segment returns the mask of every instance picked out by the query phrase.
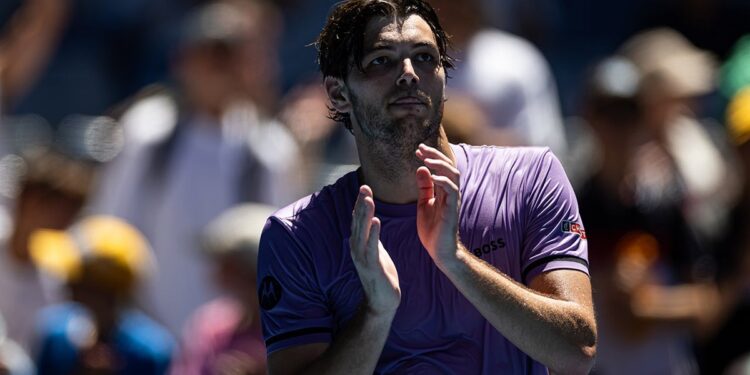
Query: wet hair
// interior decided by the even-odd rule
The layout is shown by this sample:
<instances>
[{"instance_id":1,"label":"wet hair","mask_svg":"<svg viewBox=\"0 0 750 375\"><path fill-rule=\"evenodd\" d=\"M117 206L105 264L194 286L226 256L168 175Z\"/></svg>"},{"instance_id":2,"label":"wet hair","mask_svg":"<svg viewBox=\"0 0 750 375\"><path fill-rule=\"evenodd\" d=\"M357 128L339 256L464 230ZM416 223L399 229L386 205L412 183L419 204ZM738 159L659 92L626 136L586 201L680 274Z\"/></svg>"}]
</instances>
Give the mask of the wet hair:
<instances>
[{"instance_id":1,"label":"wet hair","mask_svg":"<svg viewBox=\"0 0 750 375\"><path fill-rule=\"evenodd\" d=\"M402 20L413 14L420 16L427 23L434 34L440 56L438 61L446 69L452 69L454 60L447 52L450 46L449 37L440 24L437 14L430 4L423 0L346 0L337 4L331 13L315 44L318 51L318 63L323 77L346 78L351 69L356 68L363 72L361 63L364 47L364 37L366 26L371 19L377 17L390 17L394 16ZM351 121L348 114L339 112L329 106L329 118L337 122L341 122L351 131Z\"/></svg>"}]
</instances>

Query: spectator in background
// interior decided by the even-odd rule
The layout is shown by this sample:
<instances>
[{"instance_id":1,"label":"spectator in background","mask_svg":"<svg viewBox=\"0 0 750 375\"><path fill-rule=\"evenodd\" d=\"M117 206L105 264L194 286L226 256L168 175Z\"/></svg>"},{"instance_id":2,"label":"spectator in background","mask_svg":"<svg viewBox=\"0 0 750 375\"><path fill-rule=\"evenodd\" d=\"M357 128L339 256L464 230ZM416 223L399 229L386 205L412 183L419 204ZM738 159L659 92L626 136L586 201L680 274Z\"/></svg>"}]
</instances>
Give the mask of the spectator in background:
<instances>
[{"instance_id":1,"label":"spectator in background","mask_svg":"<svg viewBox=\"0 0 750 375\"><path fill-rule=\"evenodd\" d=\"M273 75L276 21L276 9L263 1L220 1L206 4L195 10L185 21L181 46L172 70L179 84L173 89L147 90L127 107L120 119L124 131L125 143L123 150L103 174L93 206L93 211L123 217L141 230L153 245L160 276L149 283L147 296L157 315L175 333L180 331L192 311L218 294L210 281L210 265L201 256L196 238L208 222L224 210L240 202L250 201L278 204L294 197L297 185L290 175L297 151L296 144L284 126L269 117L271 99L263 96L273 92Z\"/></svg>"},{"instance_id":2,"label":"spectator in background","mask_svg":"<svg viewBox=\"0 0 750 375\"><path fill-rule=\"evenodd\" d=\"M236 373L250 375L266 373L266 352L261 331L256 281L257 273L257 255L261 232L266 221L273 212L272 207L256 204L243 204L227 210L208 225L203 237L204 249L214 264L214 279L225 295L202 306L194 313L184 332L181 355L171 373L177 375L223 374Z\"/></svg>"},{"instance_id":3,"label":"spectator in background","mask_svg":"<svg viewBox=\"0 0 750 375\"><path fill-rule=\"evenodd\" d=\"M279 48L280 58L279 62L282 72L282 85L284 93L290 93L302 82L313 80L318 81L318 68L316 62L316 50L309 45L314 42L319 32L323 28L325 18L333 5L337 3L337 0L273 0L278 5L281 11L285 28Z\"/></svg>"},{"instance_id":4,"label":"spectator in background","mask_svg":"<svg viewBox=\"0 0 750 375\"><path fill-rule=\"evenodd\" d=\"M668 27L674 29L686 37L698 47L711 52L723 60L728 57L736 41L744 34L748 32L747 20L750 16L750 3L744 0L692 0L688 1L666 0L653 1L649 12L642 14L642 21L645 27Z\"/></svg>"},{"instance_id":5,"label":"spectator in background","mask_svg":"<svg viewBox=\"0 0 750 375\"><path fill-rule=\"evenodd\" d=\"M35 373L35 368L27 355L19 345L6 336L6 324L1 314L0 317L0 374L7 375L31 375Z\"/></svg>"},{"instance_id":6,"label":"spectator in background","mask_svg":"<svg viewBox=\"0 0 750 375\"><path fill-rule=\"evenodd\" d=\"M609 374L693 374L699 372L691 344L715 328L722 318L725 302L715 279L715 254L711 251L718 230L726 223L722 218L732 193L732 181L721 141L714 139L690 109L691 99L712 89L713 63L710 56L696 49L677 33L665 29L648 31L635 36L623 47L621 55L603 62L595 69L589 87L585 116L599 142L601 154L589 159L599 161L594 173L578 194L582 215L586 220L593 270L592 278L601 333L594 373Z\"/></svg>"},{"instance_id":7,"label":"spectator in background","mask_svg":"<svg viewBox=\"0 0 750 375\"><path fill-rule=\"evenodd\" d=\"M161 326L133 307L133 298L137 289L153 267L148 243L137 230L125 222L114 217L92 216L82 220L67 230L38 230L31 236L30 249L32 258L39 267L63 281L69 294L68 301L46 308L39 315L36 361L39 375L92 373L127 374L164 374L169 366L174 344L170 335Z\"/></svg>"},{"instance_id":8,"label":"spectator in background","mask_svg":"<svg viewBox=\"0 0 750 375\"><path fill-rule=\"evenodd\" d=\"M40 228L64 229L71 225L83 206L89 190L94 172L94 166L91 162L74 159L67 155L50 150L44 151L38 149L34 151L28 150L20 155L10 154L2 158L2 172L3 190L14 190L18 196L8 204L8 232L3 236L0 257L0 312L12 323L8 328L8 336L28 350L33 333L34 319L36 311L57 299L55 287L39 274L30 260L28 241L31 233ZM16 187L16 178L20 179Z\"/></svg>"},{"instance_id":9,"label":"spectator in background","mask_svg":"<svg viewBox=\"0 0 750 375\"><path fill-rule=\"evenodd\" d=\"M354 142L348 130L328 117L327 96L322 86L318 81L311 83L304 83L294 87L284 99L283 104L279 117L288 127L300 147L299 167L297 173L298 178L303 181L304 193L308 194L317 190L321 187L332 183L342 174L356 169L359 160Z\"/></svg>"},{"instance_id":10,"label":"spectator in background","mask_svg":"<svg viewBox=\"0 0 750 375\"><path fill-rule=\"evenodd\" d=\"M484 132L482 139L476 140L481 144L515 144L541 146L548 146L561 158L566 157L567 145L557 95L556 86L547 62L538 50L527 41L505 32L487 26L482 18L483 12L478 0L459 2L444 0L433 0L433 4L441 17L441 22L452 38L455 49L459 51L457 68L448 83L446 111L457 110L452 108L451 98L457 95L464 95L475 101L484 112L490 126L495 132Z\"/></svg>"},{"instance_id":11,"label":"spectator in background","mask_svg":"<svg viewBox=\"0 0 750 375\"><path fill-rule=\"evenodd\" d=\"M640 193L657 198L684 200L684 216L691 228L702 241L716 241L726 223L728 210L738 191L738 181L735 174L730 172L728 154L731 147L724 131L718 123L699 118L696 114L701 112L699 97L715 91L716 63L714 56L693 46L685 37L671 29L661 28L645 31L631 38L622 46L620 53L634 63L641 76L638 97L644 134L648 139L639 155L659 156L666 163L658 164L642 159L644 173L661 174L663 182L676 184L671 190L657 184ZM706 274L710 270L696 271Z\"/></svg>"},{"instance_id":12,"label":"spectator in background","mask_svg":"<svg viewBox=\"0 0 750 375\"><path fill-rule=\"evenodd\" d=\"M168 0L156 2L144 0L119 1L106 3L94 0L7 0L3 3L21 3L16 20L9 25L9 36L17 35L15 46L8 44L7 63L16 69L7 72L14 99L6 109L6 113L14 115L36 113L57 128L72 114L96 116L104 114L108 109L146 84L164 77L166 52L174 44L167 35L174 27L174 18L179 12L178 0ZM14 85L15 80L23 84Z\"/></svg>"},{"instance_id":13,"label":"spectator in background","mask_svg":"<svg viewBox=\"0 0 750 375\"><path fill-rule=\"evenodd\" d=\"M470 96L453 92L449 100L445 102L445 108L442 122L448 138L452 143L463 143L475 145L491 144L498 143L502 144L508 138L498 137L495 130L490 124L490 119L486 116L488 115L479 104L479 103Z\"/></svg>"},{"instance_id":14,"label":"spectator in background","mask_svg":"<svg viewBox=\"0 0 750 375\"><path fill-rule=\"evenodd\" d=\"M672 260L697 245L682 216L679 203L671 200L647 201L636 194L634 160L644 136L641 122L641 111L636 98L639 77L636 67L626 59L616 58L602 63L595 69L586 102L585 118L592 129L601 153L591 158L600 162L595 171L578 193L581 214L587 221L586 230L591 253L592 283L600 333L594 374L631 374L635 372L643 374L696 374L696 368L690 349L689 328L675 324L694 321L702 306L692 299L694 294L683 300L674 299L659 301L645 300L647 288L677 282L677 269ZM717 300L703 299L704 304Z\"/></svg>"},{"instance_id":15,"label":"spectator in background","mask_svg":"<svg viewBox=\"0 0 750 375\"><path fill-rule=\"evenodd\" d=\"M44 70L59 41L61 34L67 23L71 5L71 0L25 0L21 8L15 13L8 27L0 37L0 114L8 106L25 94L29 87L33 85L40 72Z\"/></svg>"},{"instance_id":16,"label":"spectator in background","mask_svg":"<svg viewBox=\"0 0 750 375\"><path fill-rule=\"evenodd\" d=\"M736 148L740 162L737 170L743 179L742 190L732 209L730 224L717 249L717 280L722 294L724 311L722 313L724 319L716 329L701 340L698 347L698 357L701 371L706 374L738 374L747 373L750 368L750 304L750 63L750 35L744 37L737 43L731 56L722 67L721 89L723 93L731 100L726 112L726 121L729 134ZM730 367L738 367L731 372Z\"/></svg>"}]
</instances>

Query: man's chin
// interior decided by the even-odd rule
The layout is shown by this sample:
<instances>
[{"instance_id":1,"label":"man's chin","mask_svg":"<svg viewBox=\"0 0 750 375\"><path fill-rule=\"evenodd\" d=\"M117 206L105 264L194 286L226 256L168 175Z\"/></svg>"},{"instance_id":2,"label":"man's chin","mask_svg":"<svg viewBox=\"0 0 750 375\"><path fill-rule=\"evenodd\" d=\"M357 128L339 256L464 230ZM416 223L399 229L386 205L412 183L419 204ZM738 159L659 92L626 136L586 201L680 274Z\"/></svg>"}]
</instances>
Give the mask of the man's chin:
<instances>
[{"instance_id":1,"label":"man's chin","mask_svg":"<svg viewBox=\"0 0 750 375\"><path fill-rule=\"evenodd\" d=\"M434 125L427 119L419 117L406 117L395 122L399 129L398 133L395 138L394 142L403 146L411 147L423 142L430 142L439 132L439 125Z\"/></svg>"},{"instance_id":2,"label":"man's chin","mask_svg":"<svg viewBox=\"0 0 750 375\"><path fill-rule=\"evenodd\" d=\"M398 126L405 131L420 129L424 129L429 127L429 122L422 116L406 116L395 119L394 123Z\"/></svg>"},{"instance_id":3,"label":"man's chin","mask_svg":"<svg viewBox=\"0 0 750 375\"><path fill-rule=\"evenodd\" d=\"M429 113L421 113L418 112L414 113L404 113L394 114L391 121L402 128L426 128L430 127L430 118L431 118Z\"/></svg>"}]
</instances>

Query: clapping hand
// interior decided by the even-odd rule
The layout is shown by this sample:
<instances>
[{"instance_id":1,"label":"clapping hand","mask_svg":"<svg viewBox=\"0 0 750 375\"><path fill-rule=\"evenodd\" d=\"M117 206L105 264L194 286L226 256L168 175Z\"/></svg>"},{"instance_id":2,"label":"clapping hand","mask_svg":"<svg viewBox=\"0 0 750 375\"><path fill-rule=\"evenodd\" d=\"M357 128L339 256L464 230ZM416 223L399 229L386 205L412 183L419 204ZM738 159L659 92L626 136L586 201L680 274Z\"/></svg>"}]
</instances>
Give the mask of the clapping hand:
<instances>
[{"instance_id":1,"label":"clapping hand","mask_svg":"<svg viewBox=\"0 0 750 375\"><path fill-rule=\"evenodd\" d=\"M417 222L418 234L421 242L437 265L441 267L445 262L455 259L458 249L458 217L460 205L459 172L451 159L435 148L421 144L416 151L416 156L426 165L417 169L416 174L417 185L419 189L417 208Z\"/></svg>"},{"instance_id":2,"label":"clapping hand","mask_svg":"<svg viewBox=\"0 0 750 375\"><path fill-rule=\"evenodd\" d=\"M379 239L381 224L380 220L374 216L375 208L372 190L367 185L363 185L360 190L354 207L350 241L351 256L362 284L366 299L366 304L369 311L377 315L393 315L399 306L401 293L397 271L391 258L383 246Z\"/></svg>"}]
</instances>

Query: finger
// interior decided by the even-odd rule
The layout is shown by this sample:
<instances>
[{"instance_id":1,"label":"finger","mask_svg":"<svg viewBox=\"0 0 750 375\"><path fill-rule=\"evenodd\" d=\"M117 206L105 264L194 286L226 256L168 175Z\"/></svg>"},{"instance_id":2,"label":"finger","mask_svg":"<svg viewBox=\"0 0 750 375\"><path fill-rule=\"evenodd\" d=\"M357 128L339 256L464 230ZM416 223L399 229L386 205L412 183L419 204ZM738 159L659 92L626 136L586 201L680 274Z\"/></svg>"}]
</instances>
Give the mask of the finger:
<instances>
[{"instance_id":1,"label":"finger","mask_svg":"<svg viewBox=\"0 0 750 375\"><path fill-rule=\"evenodd\" d=\"M457 185L459 184L460 178L460 173L457 168L441 159L426 158L423 161L428 168L435 174L445 176L447 177Z\"/></svg>"},{"instance_id":2,"label":"finger","mask_svg":"<svg viewBox=\"0 0 750 375\"><path fill-rule=\"evenodd\" d=\"M361 227L361 222L362 212L364 208L364 195L362 192L361 187L357 196L352 213L351 234L352 238L359 236L360 231Z\"/></svg>"},{"instance_id":3,"label":"finger","mask_svg":"<svg viewBox=\"0 0 750 375\"><path fill-rule=\"evenodd\" d=\"M368 185L364 185L360 187L360 192L363 196L363 204L364 208L363 213L362 223L365 224L364 233L369 233L370 221L374 215L375 210L374 197L373 193L371 189Z\"/></svg>"},{"instance_id":4,"label":"finger","mask_svg":"<svg viewBox=\"0 0 750 375\"><path fill-rule=\"evenodd\" d=\"M362 185L360 188L360 193L364 195L365 196L373 197L373 193L371 189L368 185Z\"/></svg>"},{"instance_id":5,"label":"finger","mask_svg":"<svg viewBox=\"0 0 750 375\"><path fill-rule=\"evenodd\" d=\"M426 145L422 143L417 147L423 157L428 158L440 159L452 165L453 161L446 155L437 149L433 147Z\"/></svg>"},{"instance_id":6,"label":"finger","mask_svg":"<svg viewBox=\"0 0 750 375\"><path fill-rule=\"evenodd\" d=\"M369 237L367 242L367 246L366 251L368 260L375 261L379 260L379 237L381 225L379 218L375 217L370 220Z\"/></svg>"},{"instance_id":7,"label":"finger","mask_svg":"<svg viewBox=\"0 0 750 375\"><path fill-rule=\"evenodd\" d=\"M360 250L365 257L368 257L367 250L367 243L369 239L369 235L371 227L371 221L374 215L374 202L372 196L365 196L363 199L363 213L360 224L361 226L361 230L359 238L359 242Z\"/></svg>"},{"instance_id":8,"label":"finger","mask_svg":"<svg viewBox=\"0 0 750 375\"><path fill-rule=\"evenodd\" d=\"M418 167L416 174L416 179L418 190L418 204L422 204L427 202L434 197L434 185L431 174L428 168L424 167Z\"/></svg>"},{"instance_id":9,"label":"finger","mask_svg":"<svg viewBox=\"0 0 750 375\"><path fill-rule=\"evenodd\" d=\"M369 233L369 224L368 211L370 211L370 206L374 207L374 203L371 198L372 192L366 185L361 187L355 205L353 213L351 240L350 247L351 245L353 252L361 249L366 245L366 241Z\"/></svg>"},{"instance_id":10,"label":"finger","mask_svg":"<svg viewBox=\"0 0 750 375\"><path fill-rule=\"evenodd\" d=\"M433 183L437 186L436 191L436 195L439 195L441 199L444 197L446 199L444 200L440 200L446 202L447 207L453 208L457 207L458 203L458 198L459 192L458 188L451 180L444 176L433 175L432 178Z\"/></svg>"}]
</instances>

